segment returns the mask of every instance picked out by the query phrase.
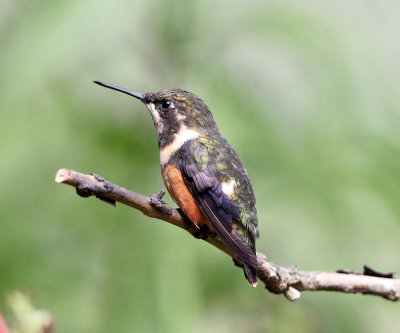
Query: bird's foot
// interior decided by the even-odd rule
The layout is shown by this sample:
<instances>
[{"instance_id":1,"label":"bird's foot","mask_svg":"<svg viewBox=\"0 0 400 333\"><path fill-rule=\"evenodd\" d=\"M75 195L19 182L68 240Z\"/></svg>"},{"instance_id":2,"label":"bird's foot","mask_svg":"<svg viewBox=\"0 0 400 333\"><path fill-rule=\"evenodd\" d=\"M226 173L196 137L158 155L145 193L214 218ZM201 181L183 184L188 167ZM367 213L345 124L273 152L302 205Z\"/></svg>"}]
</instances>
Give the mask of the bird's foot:
<instances>
[{"instance_id":1,"label":"bird's foot","mask_svg":"<svg viewBox=\"0 0 400 333\"><path fill-rule=\"evenodd\" d=\"M180 207L176 208L177 211L180 215L181 216L185 223L185 229L187 230L194 226L195 228L195 225L194 225L183 211Z\"/></svg>"},{"instance_id":2,"label":"bird's foot","mask_svg":"<svg viewBox=\"0 0 400 333\"><path fill-rule=\"evenodd\" d=\"M238 267L242 267L243 269L243 263L239 263L235 258L232 258L234 265Z\"/></svg>"},{"instance_id":3,"label":"bird's foot","mask_svg":"<svg viewBox=\"0 0 400 333\"><path fill-rule=\"evenodd\" d=\"M172 208L168 206L166 201L162 199L165 194L165 190L161 189L158 194L151 194L149 195L150 205L154 208L163 213L170 215L172 214Z\"/></svg>"},{"instance_id":4,"label":"bird's foot","mask_svg":"<svg viewBox=\"0 0 400 333\"><path fill-rule=\"evenodd\" d=\"M199 228L197 225L197 229L191 234L196 238L198 239L207 240L210 236L211 238L216 237L216 233L210 230L210 228L206 225L201 225Z\"/></svg>"},{"instance_id":5,"label":"bird's foot","mask_svg":"<svg viewBox=\"0 0 400 333\"><path fill-rule=\"evenodd\" d=\"M207 225L204 225L198 226L191 221L190 220L182 210L181 208L177 208L178 213L180 214L182 218L185 222L185 229L193 235L196 239L200 239L205 240L209 238L209 237L213 237L212 238L217 236L217 234L211 230L210 229Z\"/></svg>"}]
</instances>

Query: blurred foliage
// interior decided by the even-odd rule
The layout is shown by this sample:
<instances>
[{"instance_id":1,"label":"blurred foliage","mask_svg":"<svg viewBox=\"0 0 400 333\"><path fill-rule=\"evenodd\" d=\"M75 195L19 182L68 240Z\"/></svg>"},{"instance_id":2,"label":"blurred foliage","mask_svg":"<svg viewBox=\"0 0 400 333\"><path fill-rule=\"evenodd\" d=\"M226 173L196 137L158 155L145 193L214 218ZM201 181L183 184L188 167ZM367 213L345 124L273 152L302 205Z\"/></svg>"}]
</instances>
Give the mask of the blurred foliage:
<instances>
[{"instance_id":1,"label":"blurred foliage","mask_svg":"<svg viewBox=\"0 0 400 333\"><path fill-rule=\"evenodd\" d=\"M224 254L164 223L154 221L127 207L112 208L95 199L79 199L72 190L53 181L57 168L66 167L85 172L96 172L111 181L145 194L156 193L163 186L159 171L155 130L145 107L133 99L96 86L91 80L102 80L140 91L153 91L165 88L184 88L201 96L213 111L219 127L238 152L250 173L257 196L261 236L256 246L276 263L312 270L360 269L364 263L383 271L400 271L400 130L399 95L400 77L400 4L395 1L246 1L175 0L161 1L87 1L3 0L0 4L0 140L0 299L15 288L28 291L39 305L53 313L58 332L377 332L399 332L399 306L379 298L331 293L306 293L294 304L261 288L249 289L241 273Z\"/></svg>"},{"instance_id":2,"label":"blurred foliage","mask_svg":"<svg viewBox=\"0 0 400 333\"><path fill-rule=\"evenodd\" d=\"M53 320L50 314L43 310L39 310L34 307L31 302L28 296L18 291L15 291L8 296L8 304L11 309L14 316L14 323L13 328L9 329L11 333L51 333L53 329ZM4 331L0 329L1 332L7 333L8 329L4 327ZM2 319L0 313L0 321Z\"/></svg>"}]
</instances>

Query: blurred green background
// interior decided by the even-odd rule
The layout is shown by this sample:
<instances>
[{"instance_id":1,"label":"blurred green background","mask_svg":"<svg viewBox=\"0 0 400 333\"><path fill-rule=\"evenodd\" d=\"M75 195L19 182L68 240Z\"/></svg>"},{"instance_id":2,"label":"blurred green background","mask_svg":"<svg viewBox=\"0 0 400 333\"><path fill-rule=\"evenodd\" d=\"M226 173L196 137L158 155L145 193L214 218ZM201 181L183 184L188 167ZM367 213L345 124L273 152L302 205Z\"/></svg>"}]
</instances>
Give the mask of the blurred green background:
<instances>
[{"instance_id":1,"label":"blurred green background","mask_svg":"<svg viewBox=\"0 0 400 333\"><path fill-rule=\"evenodd\" d=\"M69 1L1 0L0 13L0 308L7 318L6 295L16 289L28 292L37 306L52 312L59 332L399 332L399 305L376 297L323 292L306 292L294 304L261 288L251 289L228 257L182 231L121 205L113 208L97 200L78 198L72 188L54 183L55 172L62 167L100 174L109 180L146 195L162 189L155 130L146 108L133 98L94 85L91 80L101 80L139 91L153 91L165 88L183 88L201 96L211 108L222 132L237 150L252 179L257 198L261 236L256 247L279 265L296 265L305 270L361 269L364 263L383 271L400 271L400 93L400 3L396 1L245 1L178 0L160 1Z\"/></svg>"}]
</instances>

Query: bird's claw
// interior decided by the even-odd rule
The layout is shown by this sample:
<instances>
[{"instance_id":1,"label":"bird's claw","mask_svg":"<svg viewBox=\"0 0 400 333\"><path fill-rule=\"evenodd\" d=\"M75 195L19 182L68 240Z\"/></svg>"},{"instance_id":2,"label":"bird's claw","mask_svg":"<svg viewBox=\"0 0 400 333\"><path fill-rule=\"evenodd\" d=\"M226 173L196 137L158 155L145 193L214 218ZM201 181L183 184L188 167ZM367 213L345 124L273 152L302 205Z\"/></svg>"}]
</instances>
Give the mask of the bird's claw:
<instances>
[{"instance_id":1,"label":"bird's claw","mask_svg":"<svg viewBox=\"0 0 400 333\"><path fill-rule=\"evenodd\" d=\"M154 208L163 213L170 215L172 214L172 208L168 206L166 201L162 199L165 194L165 192L162 188L157 194L151 194L149 195L150 205Z\"/></svg>"}]
</instances>

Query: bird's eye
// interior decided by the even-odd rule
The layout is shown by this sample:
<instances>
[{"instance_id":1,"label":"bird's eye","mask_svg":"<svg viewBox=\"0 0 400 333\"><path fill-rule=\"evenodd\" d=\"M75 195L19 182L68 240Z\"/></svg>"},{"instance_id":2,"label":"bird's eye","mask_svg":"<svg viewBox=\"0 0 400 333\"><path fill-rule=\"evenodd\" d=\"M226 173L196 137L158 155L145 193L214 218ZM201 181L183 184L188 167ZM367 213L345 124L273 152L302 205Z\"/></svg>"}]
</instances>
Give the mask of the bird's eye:
<instances>
[{"instance_id":1,"label":"bird's eye","mask_svg":"<svg viewBox=\"0 0 400 333\"><path fill-rule=\"evenodd\" d=\"M170 108L171 106L171 102L167 100L162 100L159 105L160 105L160 107L162 110L166 110Z\"/></svg>"}]
</instances>

